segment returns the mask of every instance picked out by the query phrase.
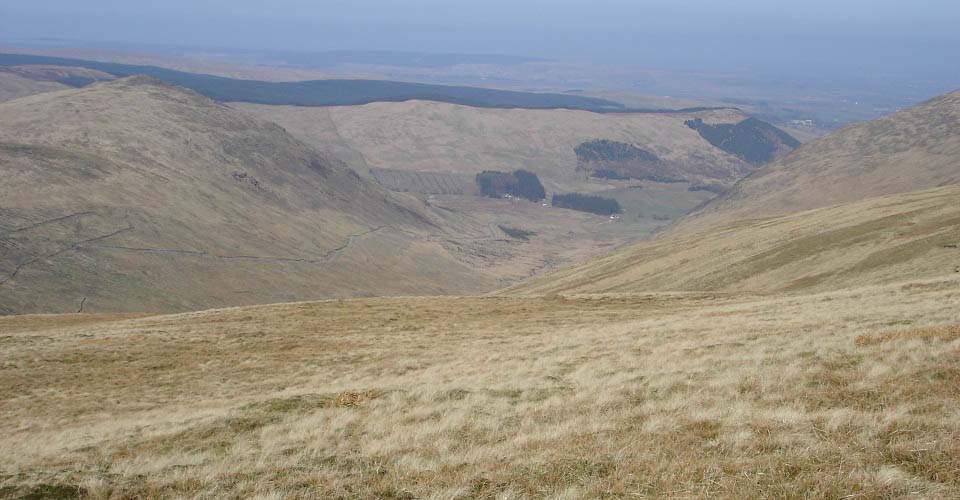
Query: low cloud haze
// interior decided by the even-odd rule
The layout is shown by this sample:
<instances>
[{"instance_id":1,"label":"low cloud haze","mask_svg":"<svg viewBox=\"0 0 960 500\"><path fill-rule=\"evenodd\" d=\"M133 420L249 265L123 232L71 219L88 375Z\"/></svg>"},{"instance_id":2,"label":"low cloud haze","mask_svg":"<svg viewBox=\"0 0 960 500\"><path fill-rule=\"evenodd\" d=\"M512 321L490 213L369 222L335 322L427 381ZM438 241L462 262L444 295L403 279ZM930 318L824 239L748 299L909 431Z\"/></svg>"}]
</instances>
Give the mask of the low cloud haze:
<instances>
[{"instance_id":1,"label":"low cloud haze","mask_svg":"<svg viewBox=\"0 0 960 500\"><path fill-rule=\"evenodd\" d=\"M397 50L435 52L495 53L625 64L677 70L724 70L792 74L814 72L887 75L909 73L919 78L951 79L959 74L955 55L960 48L960 3L944 0L912 1L875 0L780 2L749 0L719 2L703 0L589 1L585 0L467 1L401 1L386 0L326 1L286 0L266 2L210 0L202 1L169 0L164 2L38 0L29 2L7 1L0 9L0 42L58 39L86 43L168 44L242 49L325 50Z\"/></svg>"}]
</instances>

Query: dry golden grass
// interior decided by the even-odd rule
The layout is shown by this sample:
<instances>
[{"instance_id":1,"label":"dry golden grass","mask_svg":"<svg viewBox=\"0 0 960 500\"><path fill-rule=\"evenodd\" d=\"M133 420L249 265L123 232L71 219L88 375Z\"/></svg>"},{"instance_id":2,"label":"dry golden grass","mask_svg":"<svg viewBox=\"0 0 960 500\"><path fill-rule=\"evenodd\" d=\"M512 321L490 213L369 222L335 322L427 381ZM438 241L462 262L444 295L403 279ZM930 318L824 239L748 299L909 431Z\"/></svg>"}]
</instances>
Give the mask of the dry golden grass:
<instances>
[{"instance_id":1,"label":"dry golden grass","mask_svg":"<svg viewBox=\"0 0 960 500\"><path fill-rule=\"evenodd\" d=\"M911 340L946 341L952 341L960 339L960 324L938 326L889 331L874 335L861 335L856 338L856 342L858 346L866 346L878 344L886 342L902 342Z\"/></svg>"},{"instance_id":2,"label":"dry golden grass","mask_svg":"<svg viewBox=\"0 0 960 500\"><path fill-rule=\"evenodd\" d=\"M671 294L456 298L385 298L271 305L142 318L0 317L0 495L82 495L92 498L303 498L595 498L599 497L856 498L957 498L960 492L960 340L950 334L901 335L894 341L859 341L901 331L957 326L960 279L952 276L924 281L804 295Z\"/></svg>"},{"instance_id":3,"label":"dry golden grass","mask_svg":"<svg viewBox=\"0 0 960 500\"><path fill-rule=\"evenodd\" d=\"M522 294L569 293L630 293L656 291L708 290L750 292L788 292L837 289L902 281L905 277L922 278L960 272L960 186L954 185L930 190L871 198L859 202L806 211L779 217L737 221L694 233L670 233L665 237L633 245L603 257L532 279L513 287L509 292Z\"/></svg>"}]
</instances>

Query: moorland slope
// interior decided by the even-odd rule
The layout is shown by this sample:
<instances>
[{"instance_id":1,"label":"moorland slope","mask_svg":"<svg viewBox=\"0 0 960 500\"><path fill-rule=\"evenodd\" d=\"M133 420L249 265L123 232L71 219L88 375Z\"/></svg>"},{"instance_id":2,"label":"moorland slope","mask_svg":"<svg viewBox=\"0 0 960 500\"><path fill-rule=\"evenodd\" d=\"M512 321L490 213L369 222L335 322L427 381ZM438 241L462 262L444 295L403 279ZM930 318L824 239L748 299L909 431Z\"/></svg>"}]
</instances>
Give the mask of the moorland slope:
<instances>
[{"instance_id":1,"label":"moorland slope","mask_svg":"<svg viewBox=\"0 0 960 500\"><path fill-rule=\"evenodd\" d=\"M146 318L87 315L0 317L0 447L0 497L168 497L371 498L599 498L603 497L820 498L956 498L960 493L958 358L960 282L956 276L825 293L770 297L725 294L666 294L532 298L378 298L248 307Z\"/></svg>"}]
</instances>

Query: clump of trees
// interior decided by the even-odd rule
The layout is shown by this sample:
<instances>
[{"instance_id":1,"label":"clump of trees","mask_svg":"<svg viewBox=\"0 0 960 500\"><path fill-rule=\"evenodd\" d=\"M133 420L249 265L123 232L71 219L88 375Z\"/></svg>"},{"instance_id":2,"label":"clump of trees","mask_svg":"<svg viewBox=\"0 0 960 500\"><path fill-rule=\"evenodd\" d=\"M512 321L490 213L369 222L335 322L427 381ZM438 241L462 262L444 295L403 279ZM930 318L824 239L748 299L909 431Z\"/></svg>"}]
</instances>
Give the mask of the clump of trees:
<instances>
[{"instance_id":1,"label":"clump of trees","mask_svg":"<svg viewBox=\"0 0 960 500\"><path fill-rule=\"evenodd\" d=\"M617 200L594 195L590 195L579 193L555 194L552 199L552 205L556 207L577 210L602 215L610 215L622 212L622 208Z\"/></svg>"},{"instance_id":2,"label":"clump of trees","mask_svg":"<svg viewBox=\"0 0 960 500\"><path fill-rule=\"evenodd\" d=\"M791 150L799 147L800 142L792 136L770 124L754 118L749 118L736 124L724 124L712 125L705 123L702 119L698 118L684 122L688 127L697 131L702 137L715 146L725 151L733 154L752 164L759 165L773 160L781 149Z\"/></svg>"},{"instance_id":3,"label":"clump of trees","mask_svg":"<svg viewBox=\"0 0 960 500\"><path fill-rule=\"evenodd\" d=\"M510 173L486 170L476 175L476 182L480 190L480 194L484 196L500 198L507 194L516 194L519 190L519 184L516 178Z\"/></svg>"},{"instance_id":4,"label":"clump of trees","mask_svg":"<svg viewBox=\"0 0 960 500\"><path fill-rule=\"evenodd\" d=\"M518 183L518 193L520 197L533 201L539 201L546 198L546 193L544 188L537 176L533 173L525 170L520 169L512 172Z\"/></svg>"},{"instance_id":5,"label":"clump of trees","mask_svg":"<svg viewBox=\"0 0 960 500\"><path fill-rule=\"evenodd\" d=\"M546 196L545 190L535 173L520 169L512 172L504 172L488 170L477 174L476 181L481 195L496 198L501 198L507 195L515 196L532 201L542 201Z\"/></svg>"}]
</instances>

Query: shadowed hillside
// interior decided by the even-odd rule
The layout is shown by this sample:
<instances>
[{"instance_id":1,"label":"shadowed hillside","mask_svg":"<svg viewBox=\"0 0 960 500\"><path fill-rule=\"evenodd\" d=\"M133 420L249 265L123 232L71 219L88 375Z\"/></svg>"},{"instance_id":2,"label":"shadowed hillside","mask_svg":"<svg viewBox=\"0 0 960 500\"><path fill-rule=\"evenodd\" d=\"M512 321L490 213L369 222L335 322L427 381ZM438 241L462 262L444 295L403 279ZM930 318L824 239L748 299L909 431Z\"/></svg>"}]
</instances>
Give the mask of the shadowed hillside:
<instances>
[{"instance_id":1,"label":"shadowed hillside","mask_svg":"<svg viewBox=\"0 0 960 500\"><path fill-rule=\"evenodd\" d=\"M509 243L501 232L448 211L436 212L412 198L391 193L362 178L341 163L303 145L274 124L251 117L196 94L143 76L78 89L26 97L0 104L0 164L4 180L0 187L0 313L26 312L178 310L334 296L385 294L462 293L493 289L504 279L526 276L542 263L524 247Z\"/></svg>"}]
</instances>

